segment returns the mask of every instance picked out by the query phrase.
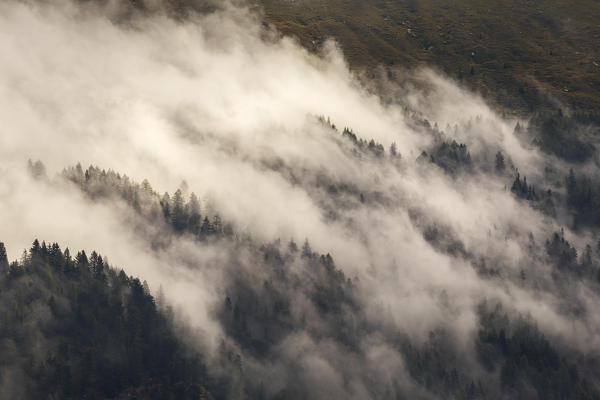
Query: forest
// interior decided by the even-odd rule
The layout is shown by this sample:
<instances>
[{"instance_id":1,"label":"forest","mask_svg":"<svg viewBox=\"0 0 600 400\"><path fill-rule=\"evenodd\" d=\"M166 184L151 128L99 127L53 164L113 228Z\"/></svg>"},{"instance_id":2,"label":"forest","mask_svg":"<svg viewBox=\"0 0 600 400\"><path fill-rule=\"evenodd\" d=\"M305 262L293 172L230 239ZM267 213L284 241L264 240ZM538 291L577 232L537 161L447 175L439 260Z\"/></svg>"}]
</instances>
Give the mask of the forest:
<instances>
[{"instance_id":1,"label":"forest","mask_svg":"<svg viewBox=\"0 0 600 400\"><path fill-rule=\"evenodd\" d=\"M588 23L597 8L541 2L516 4L501 15L514 17L500 30L497 5L466 2L453 11L435 1L265 1L161 0L152 1L8 0L0 3L0 98L0 333L0 399L352 399L600 399L600 121L596 88L583 86L577 77L594 77L596 52L588 43L598 31ZM494 28L506 34L491 38Z\"/></svg>"},{"instance_id":2,"label":"forest","mask_svg":"<svg viewBox=\"0 0 600 400\"><path fill-rule=\"evenodd\" d=\"M147 283L111 267L93 250L88 257L83 249L72 257L68 248L62 251L58 243L47 244L36 239L19 261L8 262L4 244L0 242L0 287L2 355L2 373L10 376L15 398L81 399L88 398L211 399L209 392L204 388L205 368L199 356L192 356L177 337L167 314L160 311L160 306L150 293Z\"/></svg>"},{"instance_id":3,"label":"forest","mask_svg":"<svg viewBox=\"0 0 600 400\"><path fill-rule=\"evenodd\" d=\"M4 245L0 246L3 304L11 304L3 310L3 335L8 341L12 361L4 364L17 369L27 382L23 389L27 398L42 394L57 398L231 398L306 398L311 392L300 384L291 382L274 396L268 394L263 381L257 379L253 364L277 357L281 346L298 332L333 343L343 353L360 359L366 357L360 341L372 335L384 335L385 342L403 356L409 376L431 394L460 399L509 397L600 399L594 358L550 342L528 315L508 313L500 303L485 300L478 304L474 360L469 360L456 349L456 336L442 327L430 332L426 340L418 345L408 336L372 319L361 298L365 295L359 277L347 277L330 254L314 253L308 240L300 244L279 239L265 244L252 238L249 232L238 232L218 215L202 214L203 203L195 193L188 193L186 181L173 193L158 194L146 179L140 184L125 175L93 166L83 169L80 164L67 168L51 179L41 161L28 162L27 171L35 181L74 186L91 202L123 202L131 212L129 224L160 227L160 234L145 237L156 252L183 236L199 244L231 249L227 259L235 263L235 254L244 254L246 267L233 267L213 312L225 334L217 359L208 359L176 332L191 329L177 321L161 290L152 291L147 284L106 263L98 253L81 251L72 257L68 249L36 240L18 261L8 262ZM578 282L600 290L600 265L590 244L579 251L567 240L563 229L548 236L543 244L527 243L531 258L546 259L553 269L548 283L534 277L537 290L566 290L566 282ZM576 178L572 168L564 178L567 196L553 200L552 190L539 191L517 172L510 190L515 198L528 203L537 212L548 214L543 202L573 212L575 225L581 219L595 225L592 218L579 217L585 208L580 193L592 193L589 178ZM476 169L489 169L511 183L502 153L497 153L490 167L472 161L465 145L441 140L414 160L417 164L427 162L453 179L474 174ZM347 127L341 133L322 117L319 121L355 159L385 160L398 168L401 157L393 144L388 152L372 140L364 140ZM475 271L486 280L512 279L466 251L463 244L446 237L452 233L429 228L422 235L441 251L467 259ZM360 203L378 201L377 197L353 192L353 188L329 183L326 190L334 198L342 193L358 196ZM515 280L523 288L533 282L524 268ZM41 346L47 349L43 356L32 350ZM425 124L440 139L445 135ZM299 298L309 301L299 309L297 303ZM387 397L373 386L373 395ZM474 361L478 368L468 366Z\"/></svg>"}]
</instances>

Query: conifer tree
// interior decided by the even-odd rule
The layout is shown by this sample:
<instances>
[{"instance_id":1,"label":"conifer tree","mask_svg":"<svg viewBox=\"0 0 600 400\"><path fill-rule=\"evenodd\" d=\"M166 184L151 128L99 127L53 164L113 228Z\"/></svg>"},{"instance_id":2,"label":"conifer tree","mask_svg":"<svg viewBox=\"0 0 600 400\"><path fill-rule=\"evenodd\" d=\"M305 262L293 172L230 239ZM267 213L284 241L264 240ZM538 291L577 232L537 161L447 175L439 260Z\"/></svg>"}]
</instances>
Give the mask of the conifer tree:
<instances>
[{"instance_id":1,"label":"conifer tree","mask_svg":"<svg viewBox=\"0 0 600 400\"><path fill-rule=\"evenodd\" d=\"M9 265L6 251L5 246L3 242L0 242L0 273L4 274L7 270Z\"/></svg>"}]
</instances>

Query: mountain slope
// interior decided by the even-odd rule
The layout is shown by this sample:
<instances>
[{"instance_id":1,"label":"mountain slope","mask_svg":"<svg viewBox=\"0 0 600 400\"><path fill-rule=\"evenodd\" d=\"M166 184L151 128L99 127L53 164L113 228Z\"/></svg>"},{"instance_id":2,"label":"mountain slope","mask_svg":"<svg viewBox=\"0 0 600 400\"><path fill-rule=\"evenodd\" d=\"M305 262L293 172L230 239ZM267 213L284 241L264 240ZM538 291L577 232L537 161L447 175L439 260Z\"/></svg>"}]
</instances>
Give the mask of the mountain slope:
<instances>
[{"instance_id":1,"label":"mountain slope","mask_svg":"<svg viewBox=\"0 0 600 400\"><path fill-rule=\"evenodd\" d=\"M453 1L437 0L407 0L401 1L379 0L296 0L258 0L264 8L265 18L285 34L296 36L305 47L315 50L325 38L332 37L339 42L352 68L372 70L378 65L412 68L425 65L437 67L505 108L526 112L563 105L586 110L597 109L600 105L600 2L590 0L574 2L564 0L516 1L491 2L482 0Z\"/></svg>"},{"instance_id":2,"label":"mountain slope","mask_svg":"<svg viewBox=\"0 0 600 400\"><path fill-rule=\"evenodd\" d=\"M169 399L212 399L200 382L205 378L199 358L187 355L187 350L175 336L172 326L158 310L145 282L112 268L94 251L89 258L83 250L73 258L67 249L63 252L58 244L47 245L36 240L19 262L8 263L4 244L0 242L0 349L2 356L0 364L0 398L25 399L39 398L58 399L114 399L118 398Z\"/></svg>"}]
</instances>

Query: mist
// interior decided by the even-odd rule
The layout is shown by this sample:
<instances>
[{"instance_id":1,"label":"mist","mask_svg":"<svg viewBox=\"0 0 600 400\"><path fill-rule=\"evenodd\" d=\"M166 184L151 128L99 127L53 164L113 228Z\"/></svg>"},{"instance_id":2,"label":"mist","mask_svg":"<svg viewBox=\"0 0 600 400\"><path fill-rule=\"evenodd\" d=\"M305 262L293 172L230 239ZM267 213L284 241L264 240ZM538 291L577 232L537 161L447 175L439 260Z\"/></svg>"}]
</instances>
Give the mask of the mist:
<instances>
[{"instance_id":1,"label":"mist","mask_svg":"<svg viewBox=\"0 0 600 400\"><path fill-rule=\"evenodd\" d=\"M552 342L598 357L600 322L593 312L600 304L598 292L581 282L566 282L560 287L552 280L551 263L543 251L543 242L560 229L579 250L595 240L592 232L570 230L566 213L553 218L517 199L509 189L516 172L540 183L549 164L565 174L569 166L544 153L514 132L516 120L503 118L478 97L431 69L409 72L416 84L402 87L388 80L383 83L393 96L390 102L364 84L364 79L351 72L334 40L327 41L316 56L261 22L260 14L244 5L227 3L208 13L191 13L185 20L171 18L156 5L155 13L132 13L126 20L116 20L118 5L97 6L69 2L4 1L0 6L0 175L0 236L13 260L37 237L74 249L95 249L107 256L111 264L146 279L154 292L161 286L168 301L194 333L187 339L216 360L223 340L243 356L247 377L260 377L272 397L291 384L302 386L312 398L388 398L398 394L422 398L436 398L411 377L394 337L404 335L419 346L431 339L432 332L443 330L465 364L477 370L474 346L481 303L500 304L512 315L530 319ZM301 246L307 238L314 253L330 254L339 270L355 284L356 310L341 313L364 324L356 351L348 352L330 333L332 322L320 315L301 289L290 294L294 321L313 321L280 341L266 359L251 353L230 335L218 310L236 285L258 287L270 279L260 260L239 238L248 236L251 243L275 243L283 249L291 239ZM110 197L96 202L59 174L77 163L111 169L140 183L146 178L159 194L183 188L200 196L203 215L220 215L238 235L237 240L200 243L185 235L173 235L165 246L153 247L150 240L166 228L139 218L123 201ZM420 156L444 140L467 144L471 163L470 170L450 173ZM341 133L346 126L363 139L381 143L386 152L382 158L362 153ZM43 161L48 177L36 180L26 171L27 159ZM508 166L503 173L494 172L494 155L504 153ZM499 277L491 278L477 270L483 260L498 271ZM289 262L299 277L307 272L306 262ZM577 315L564 311L569 303L587 310ZM391 144L396 143L398 156L388 154Z\"/></svg>"}]
</instances>

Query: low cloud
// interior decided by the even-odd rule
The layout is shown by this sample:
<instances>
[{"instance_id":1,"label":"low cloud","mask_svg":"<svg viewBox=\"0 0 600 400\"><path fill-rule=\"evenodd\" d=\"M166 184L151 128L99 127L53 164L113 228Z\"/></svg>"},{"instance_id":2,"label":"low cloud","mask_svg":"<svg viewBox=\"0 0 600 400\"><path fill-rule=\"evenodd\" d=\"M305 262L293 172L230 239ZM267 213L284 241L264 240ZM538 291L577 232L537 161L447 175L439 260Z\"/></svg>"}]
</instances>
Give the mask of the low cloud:
<instances>
[{"instance_id":1,"label":"low cloud","mask_svg":"<svg viewBox=\"0 0 600 400\"><path fill-rule=\"evenodd\" d=\"M154 13L132 13L127 20L115 20L115 4L96 8L63 1L56 3L4 1L0 6L0 120L0 235L14 260L36 236L75 249L97 249L114 264L148 281L153 289L162 286L169 301L203 334L205 349L215 355L222 338L243 355L246 349L229 336L216 314L236 276L245 276L250 285L262 285L270 276L259 269L257 255L236 256L243 246L221 242L200 244L189 237L174 237L165 248L155 249L147 240L158 227L131 222L137 218L125 204L116 200L91 201L78 188L53 175L79 162L112 169L139 182L147 178L158 192L175 191L184 180L188 191L201 195L205 213L221 215L240 235L250 235L255 244L294 240L301 245L306 237L315 252L332 254L336 267L357 283L362 322L369 325L356 353L348 353L336 340L312 337L309 329L291 334L279 343L268 362L246 353L250 375L268 377L264 390L273 396L294 380L315 397L388 398L397 392L430 397L405 371L403 356L391 339L395 331L421 343L440 327L450 333L450 341L472 353L480 303L491 298L513 312L530 316L550 337L587 352L598 349L600 322L591 314L578 317L562 313L560 293L550 277L549 262L543 255L543 243L560 224L512 196L510 186L516 169L530 177L540 176L544 166L555 161L514 134L515 122L500 117L480 99L431 70L422 70L412 77L421 84L411 88L387 87L398 97L389 103L365 88L349 70L335 42L326 42L319 56L306 52L295 41L261 25L259 17L244 6L228 4L206 14L194 14L183 20L171 18L154 5ZM473 164L471 173L448 174L434 164L416 161L422 151L430 151L441 138L467 144ZM387 152L381 158L361 152L340 133L349 126L359 137L381 143ZM599 305L597 293L576 284L568 291L590 311ZM50 179L31 179L25 167L28 158L43 160ZM494 155L501 150L515 167L504 174L493 173ZM290 295L300 314L314 312L300 290ZM503 277L493 280L476 271L482 259ZM518 277L524 268L538 288L524 287ZM434 233L445 240L446 248L435 247L427 237ZM567 230L566 234L582 246L590 238ZM394 141L401 156L392 160L387 150ZM295 265L301 277L306 266L299 262ZM399 381L387 376L390 370L397 371ZM315 315L315 325L329 324ZM329 118L336 130L318 116Z\"/></svg>"}]
</instances>

